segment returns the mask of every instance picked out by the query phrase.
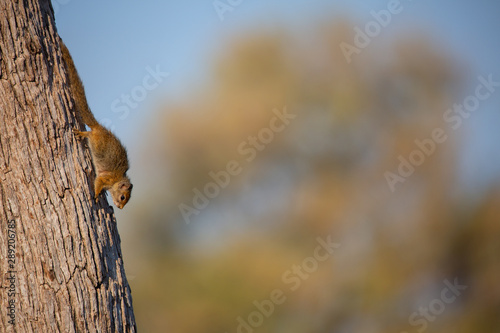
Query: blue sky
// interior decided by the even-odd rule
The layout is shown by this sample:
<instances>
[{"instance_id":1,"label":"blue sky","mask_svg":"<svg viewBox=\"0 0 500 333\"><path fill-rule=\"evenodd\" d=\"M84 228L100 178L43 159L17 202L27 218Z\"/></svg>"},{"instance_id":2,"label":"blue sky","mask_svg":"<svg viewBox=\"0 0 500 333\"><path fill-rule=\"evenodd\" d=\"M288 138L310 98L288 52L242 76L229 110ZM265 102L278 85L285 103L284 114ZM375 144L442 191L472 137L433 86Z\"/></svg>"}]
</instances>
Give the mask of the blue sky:
<instances>
[{"instance_id":1,"label":"blue sky","mask_svg":"<svg viewBox=\"0 0 500 333\"><path fill-rule=\"evenodd\" d=\"M346 15L360 26L372 19L369 12L387 8L389 1L304 0L288 1L243 0L231 11L226 12L222 22L211 1L101 1L53 0L58 31L71 51L85 86L89 102L98 119L108 119L115 131L134 154L136 136L129 133L139 134L155 114L152 110L155 101L165 97L175 99L187 96L206 80L212 56L228 37L239 31L261 26L276 27L289 26L293 29L306 29L315 23ZM384 33L397 33L406 29L417 28L431 34L436 40L470 67L471 82L475 82L476 76L491 74L500 81L500 3L492 0L460 1L400 0L404 10L395 17ZM464 153L461 164L461 172L465 179L478 183L489 183L493 176L500 174L500 151L497 144L500 140L500 90L483 105L465 126ZM170 75L162 81L159 89L154 90L123 120L111 108L111 102L141 83L149 68L158 67Z\"/></svg>"}]
</instances>

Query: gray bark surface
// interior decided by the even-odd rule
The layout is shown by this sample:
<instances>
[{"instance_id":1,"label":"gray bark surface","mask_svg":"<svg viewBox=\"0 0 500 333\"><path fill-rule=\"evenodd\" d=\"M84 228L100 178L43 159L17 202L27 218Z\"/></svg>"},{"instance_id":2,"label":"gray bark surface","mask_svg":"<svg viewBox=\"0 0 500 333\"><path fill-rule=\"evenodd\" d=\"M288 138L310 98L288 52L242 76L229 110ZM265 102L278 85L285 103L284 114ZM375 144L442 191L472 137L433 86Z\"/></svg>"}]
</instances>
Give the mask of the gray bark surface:
<instances>
[{"instance_id":1,"label":"gray bark surface","mask_svg":"<svg viewBox=\"0 0 500 333\"><path fill-rule=\"evenodd\" d=\"M131 292L125 274L117 226L113 210L102 196L97 204L92 200L94 172L88 150L72 133L72 127L83 128L76 120L51 6L48 0L0 0L0 332L136 332L136 327L132 305ZM12 321L12 303L15 317Z\"/></svg>"}]
</instances>

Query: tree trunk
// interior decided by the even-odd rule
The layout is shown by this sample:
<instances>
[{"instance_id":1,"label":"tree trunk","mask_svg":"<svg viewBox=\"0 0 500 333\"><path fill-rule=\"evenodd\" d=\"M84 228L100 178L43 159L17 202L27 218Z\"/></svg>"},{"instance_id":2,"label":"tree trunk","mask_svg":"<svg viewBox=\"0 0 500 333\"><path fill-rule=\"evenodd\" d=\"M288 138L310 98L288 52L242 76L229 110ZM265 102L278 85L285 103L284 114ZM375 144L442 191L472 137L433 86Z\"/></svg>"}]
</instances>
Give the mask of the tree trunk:
<instances>
[{"instance_id":1,"label":"tree trunk","mask_svg":"<svg viewBox=\"0 0 500 333\"><path fill-rule=\"evenodd\" d=\"M0 288L0 332L136 332L136 326L132 306L131 291L125 276L119 237L113 210L103 198L96 205L92 198L93 169L89 151L72 134L72 127L82 127L76 121L60 46L60 40L55 27L52 7L49 0L0 0Z\"/></svg>"}]
</instances>

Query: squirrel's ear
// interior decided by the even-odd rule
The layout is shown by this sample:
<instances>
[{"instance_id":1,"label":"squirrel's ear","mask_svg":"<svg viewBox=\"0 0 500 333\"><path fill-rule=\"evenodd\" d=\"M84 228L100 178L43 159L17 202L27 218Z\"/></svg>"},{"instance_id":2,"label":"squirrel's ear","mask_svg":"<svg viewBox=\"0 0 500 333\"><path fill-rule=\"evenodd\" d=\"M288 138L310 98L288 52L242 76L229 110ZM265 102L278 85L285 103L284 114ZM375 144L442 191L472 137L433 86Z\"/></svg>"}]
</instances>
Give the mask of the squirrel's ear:
<instances>
[{"instance_id":1,"label":"squirrel's ear","mask_svg":"<svg viewBox=\"0 0 500 333\"><path fill-rule=\"evenodd\" d=\"M133 185L131 184L122 184L121 188L124 189L128 190L132 190Z\"/></svg>"}]
</instances>

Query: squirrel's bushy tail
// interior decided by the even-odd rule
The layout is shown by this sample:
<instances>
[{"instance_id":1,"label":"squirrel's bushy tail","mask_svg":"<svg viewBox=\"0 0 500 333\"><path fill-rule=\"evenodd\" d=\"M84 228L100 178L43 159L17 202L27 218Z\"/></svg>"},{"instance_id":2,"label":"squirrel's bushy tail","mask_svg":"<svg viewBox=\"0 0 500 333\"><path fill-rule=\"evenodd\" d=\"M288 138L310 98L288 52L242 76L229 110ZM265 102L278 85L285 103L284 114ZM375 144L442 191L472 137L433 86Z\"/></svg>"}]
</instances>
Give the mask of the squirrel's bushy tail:
<instances>
[{"instance_id":1,"label":"squirrel's bushy tail","mask_svg":"<svg viewBox=\"0 0 500 333\"><path fill-rule=\"evenodd\" d=\"M83 85L79 77L75 66L69 51L63 42L61 40L62 51L63 57L66 67L68 73L70 86L73 96L74 101L81 117L85 124L91 128L99 124L98 123L90 110L86 99Z\"/></svg>"}]
</instances>

